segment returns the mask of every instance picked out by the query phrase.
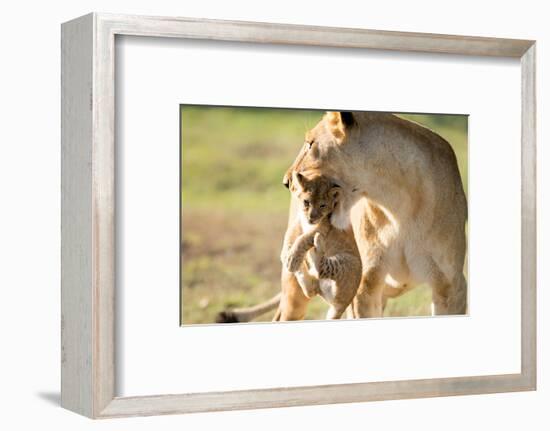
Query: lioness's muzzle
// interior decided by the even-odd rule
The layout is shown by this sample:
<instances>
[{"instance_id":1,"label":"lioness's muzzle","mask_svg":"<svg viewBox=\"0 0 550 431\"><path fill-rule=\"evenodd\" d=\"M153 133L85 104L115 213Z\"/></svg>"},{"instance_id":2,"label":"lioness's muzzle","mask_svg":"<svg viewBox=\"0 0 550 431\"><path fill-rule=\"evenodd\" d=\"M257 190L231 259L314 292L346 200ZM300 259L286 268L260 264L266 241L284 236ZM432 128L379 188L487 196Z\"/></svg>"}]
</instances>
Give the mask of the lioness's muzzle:
<instances>
[{"instance_id":1,"label":"lioness's muzzle","mask_svg":"<svg viewBox=\"0 0 550 431\"><path fill-rule=\"evenodd\" d=\"M290 175L287 174L289 173L285 173L284 177L283 175L283 180L282 182L284 186L288 189L290 185Z\"/></svg>"}]
</instances>

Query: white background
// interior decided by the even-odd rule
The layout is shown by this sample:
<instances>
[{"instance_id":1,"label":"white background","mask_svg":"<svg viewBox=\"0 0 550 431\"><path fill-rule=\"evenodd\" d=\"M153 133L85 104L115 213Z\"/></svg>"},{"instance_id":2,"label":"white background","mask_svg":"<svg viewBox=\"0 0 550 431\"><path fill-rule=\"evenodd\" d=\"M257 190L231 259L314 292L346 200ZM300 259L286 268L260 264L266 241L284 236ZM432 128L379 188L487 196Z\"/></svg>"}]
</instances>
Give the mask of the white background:
<instances>
[{"instance_id":1,"label":"white background","mask_svg":"<svg viewBox=\"0 0 550 431\"><path fill-rule=\"evenodd\" d=\"M0 269L2 346L0 377L2 384L2 428L13 429L44 426L60 429L152 429L271 429L291 429L304 425L321 430L351 426L433 430L459 430L489 426L493 428L546 430L550 421L547 412L550 379L547 372L549 318L543 313L550 307L550 298L543 288L550 283L549 267L542 264L549 259L548 205L549 189L549 154L545 144L549 132L547 104L550 94L546 79L550 69L550 36L544 2L522 1L509 6L503 2L464 1L457 3L434 1L359 2L279 1L275 2L209 1L178 3L163 1L96 0L77 2L20 2L4 8L1 35L3 53L0 86L2 112L0 170L2 201L0 236L2 265ZM537 392L295 408L91 422L59 408L59 63L59 23L92 10L116 12L251 20L491 36L538 39L539 241L539 316L538 320L539 388ZM507 336L496 330L495 337ZM499 161L497 156L487 169Z\"/></svg>"},{"instance_id":2,"label":"white background","mask_svg":"<svg viewBox=\"0 0 550 431\"><path fill-rule=\"evenodd\" d=\"M521 291L520 214L520 105L521 85L519 60L495 59L293 47L270 47L248 44L188 41L129 37L117 43L118 73L117 210L117 310L118 394L123 396L181 393L479 375L519 373L521 368L520 311ZM455 317L251 325L178 327L179 277L179 103L228 105L390 110L405 112L469 113L469 223L470 236L469 317ZM486 162L500 151L499 161L487 176ZM346 71L336 86L325 86ZM493 193L496 183L503 193ZM494 337L496 327L504 336ZM294 143L298 153L301 141ZM343 362L343 351L349 359Z\"/></svg>"}]
</instances>

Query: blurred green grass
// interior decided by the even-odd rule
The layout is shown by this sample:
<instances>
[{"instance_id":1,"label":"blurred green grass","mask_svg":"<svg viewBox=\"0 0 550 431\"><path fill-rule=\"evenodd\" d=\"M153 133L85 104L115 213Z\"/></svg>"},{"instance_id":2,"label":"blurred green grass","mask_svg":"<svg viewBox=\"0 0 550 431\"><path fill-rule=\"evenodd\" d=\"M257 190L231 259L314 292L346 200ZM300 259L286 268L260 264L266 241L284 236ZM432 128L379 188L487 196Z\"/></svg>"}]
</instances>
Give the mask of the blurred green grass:
<instances>
[{"instance_id":1,"label":"blurred green grass","mask_svg":"<svg viewBox=\"0 0 550 431\"><path fill-rule=\"evenodd\" d=\"M242 307L256 304L269 298L280 289L280 270L279 255L288 215L289 193L282 185L282 176L294 159L302 144L305 132L319 121L323 111L253 108L208 107L183 105L181 109L182 246L181 315L183 324L215 322L216 313L226 307ZM401 116L431 128L449 141L456 153L463 182L467 191L467 117L450 115L401 114ZM385 315L400 316L430 315L431 293L428 287L421 286L399 298L389 300ZM323 319L326 312L326 306L320 298L314 298L308 309L307 319ZM271 320L272 315L268 314L260 320Z\"/></svg>"},{"instance_id":2,"label":"blurred green grass","mask_svg":"<svg viewBox=\"0 0 550 431\"><path fill-rule=\"evenodd\" d=\"M303 111L276 109L231 108L219 107L187 107L182 107L182 195L183 201L192 206L209 208L213 206L227 210L287 211L288 205L288 192L282 185L282 177L303 142L304 133L316 123L321 115L321 111Z\"/></svg>"}]
</instances>

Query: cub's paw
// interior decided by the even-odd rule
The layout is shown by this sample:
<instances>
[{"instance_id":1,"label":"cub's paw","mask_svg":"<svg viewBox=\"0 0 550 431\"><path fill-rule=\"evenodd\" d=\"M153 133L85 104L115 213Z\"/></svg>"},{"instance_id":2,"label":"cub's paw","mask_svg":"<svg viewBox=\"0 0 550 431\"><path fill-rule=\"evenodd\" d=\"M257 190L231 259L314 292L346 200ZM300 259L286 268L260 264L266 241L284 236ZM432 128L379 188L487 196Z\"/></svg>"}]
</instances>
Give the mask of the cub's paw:
<instances>
[{"instance_id":1,"label":"cub's paw","mask_svg":"<svg viewBox=\"0 0 550 431\"><path fill-rule=\"evenodd\" d=\"M303 256L301 256L297 254L289 254L289 256L287 256L286 263L286 267L288 271L293 273L299 270L303 260Z\"/></svg>"},{"instance_id":2,"label":"cub's paw","mask_svg":"<svg viewBox=\"0 0 550 431\"><path fill-rule=\"evenodd\" d=\"M306 286L302 288L302 290L305 296L310 299L314 297L319 294L320 294L320 291L318 287L308 286Z\"/></svg>"}]
</instances>

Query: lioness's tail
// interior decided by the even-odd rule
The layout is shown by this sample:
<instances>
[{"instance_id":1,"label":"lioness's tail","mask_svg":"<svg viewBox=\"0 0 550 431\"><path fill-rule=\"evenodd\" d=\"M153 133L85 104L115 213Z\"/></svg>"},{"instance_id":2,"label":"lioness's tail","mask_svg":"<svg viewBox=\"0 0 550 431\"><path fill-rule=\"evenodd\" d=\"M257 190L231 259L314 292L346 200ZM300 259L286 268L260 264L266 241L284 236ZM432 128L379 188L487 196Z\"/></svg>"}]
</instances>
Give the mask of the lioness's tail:
<instances>
[{"instance_id":1,"label":"lioness's tail","mask_svg":"<svg viewBox=\"0 0 550 431\"><path fill-rule=\"evenodd\" d=\"M217 315L216 320L217 323L230 323L249 322L266 313L278 307L280 302L281 294L279 291L279 293L267 301L254 306L245 308L227 309L222 311Z\"/></svg>"}]
</instances>

